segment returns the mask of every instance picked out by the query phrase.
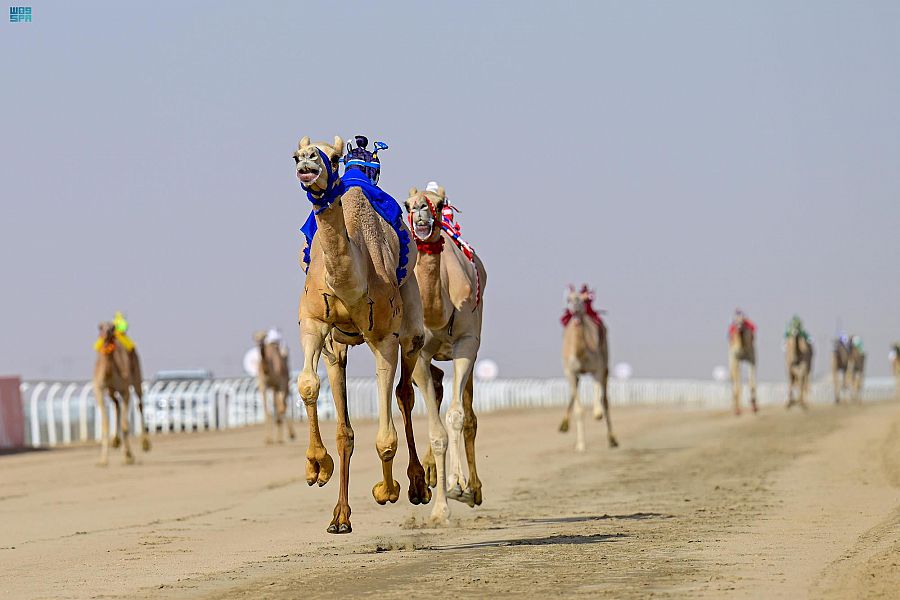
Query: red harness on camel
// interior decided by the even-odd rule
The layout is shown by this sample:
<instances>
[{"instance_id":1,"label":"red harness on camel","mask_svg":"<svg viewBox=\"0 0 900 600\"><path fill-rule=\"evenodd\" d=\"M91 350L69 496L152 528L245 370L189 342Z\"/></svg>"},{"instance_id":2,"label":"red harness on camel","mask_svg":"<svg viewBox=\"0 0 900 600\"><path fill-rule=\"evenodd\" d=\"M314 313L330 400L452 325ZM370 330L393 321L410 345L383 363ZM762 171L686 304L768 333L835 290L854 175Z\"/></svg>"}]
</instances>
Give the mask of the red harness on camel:
<instances>
[{"instance_id":1,"label":"red harness on camel","mask_svg":"<svg viewBox=\"0 0 900 600\"><path fill-rule=\"evenodd\" d=\"M589 300L584 303L585 315L593 321L599 326L603 326L603 322L601 317L592 306L592 301ZM560 319L563 326L566 327L573 317L573 313L567 308L564 314Z\"/></svg>"},{"instance_id":2,"label":"red harness on camel","mask_svg":"<svg viewBox=\"0 0 900 600\"><path fill-rule=\"evenodd\" d=\"M453 209L449 204L444 206L440 220L432 202L428 196L423 196L432 215L433 222L440 222L440 229L446 233L472 264L476 280L476 301L472 311L480 305L481 295L480 275L475 262L475 253L473 248L460 237L461 231L460 225L454 222ZM416 237L412 213L408 213L408 223L417 247L418 251L428 255L438 254L443 251L444 241L443 235L433 242L423 241Z\"/></svg>"}]
</instances>

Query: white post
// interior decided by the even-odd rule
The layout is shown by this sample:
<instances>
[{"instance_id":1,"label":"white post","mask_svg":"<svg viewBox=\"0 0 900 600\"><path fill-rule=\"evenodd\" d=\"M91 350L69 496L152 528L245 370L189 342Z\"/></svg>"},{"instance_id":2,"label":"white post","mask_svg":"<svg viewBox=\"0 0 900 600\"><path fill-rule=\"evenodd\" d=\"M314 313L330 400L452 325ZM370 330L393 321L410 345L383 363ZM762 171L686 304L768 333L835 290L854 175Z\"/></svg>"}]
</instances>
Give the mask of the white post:
<instances>
[{"instance_id":1,"label":"white post","mask_svg":"<svg viewBox=\"0 0 900 600\"><path fill-rule=\"evenodd\" d=\"M72 441L71 430L70 400L72 395L77 387L76 383L71 383L67 386L62 399L63 409L63 413L62 417L63 421L63 444L71 444Z\"/></svg>"},{"instance_id":2,"label":"white post","mask_svg":"<svg viewBox=\"0 0 900 600\"><path fill-rule=\"evenodd\" d=\"M47 387L45 383L38 383L31 392L30 401L31 436L31 444L33 447L37 447L41 445L40 427L38 410L38 397L41 391L42 391Z\"/></svg>"},{"instance_id":3,"label":"white post","mask_svg":"<svg viewBox=\"0 0 900 600\"><path fill-rule=\"evenodd\" d=\"M88 383L84 384L79 399L79 441L84 442L88 440L88 426L87 422L88 412L88 396L92 391L92 385Z\"/></svg>"}]
</instances>

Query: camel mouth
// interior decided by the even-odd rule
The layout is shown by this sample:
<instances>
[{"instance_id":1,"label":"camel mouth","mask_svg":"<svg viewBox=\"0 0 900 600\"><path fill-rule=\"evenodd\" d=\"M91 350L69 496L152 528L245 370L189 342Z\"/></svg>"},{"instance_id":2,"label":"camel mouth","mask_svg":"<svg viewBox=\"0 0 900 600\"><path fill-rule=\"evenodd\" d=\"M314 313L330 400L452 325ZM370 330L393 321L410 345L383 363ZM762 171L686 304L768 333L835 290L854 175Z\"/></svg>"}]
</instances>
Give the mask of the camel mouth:
<instances>
[{"instance_id":1,"label":"camel mouth","mask_svg":"<svg viewBox=\"0 0 900 600\"><path fill-rule=\"evenodd\" d=\"M433 232L434 226L434 221L427 223L415 223L413 229L414 234L417 239L421 240L425 240L431 236Z\"/></svg>"},{"instance_id":2,"label":"camel mouth","mask_svg":"<svg viewBox=\"0 0 900 600\"><path fill-rule=\"evenodd\" d=\"M301 183L305 184L309 184L315 181L320 176L321 172L320 168L308 165L304 165L297 169L297 176Z\"/></svg>"}]
</instances>

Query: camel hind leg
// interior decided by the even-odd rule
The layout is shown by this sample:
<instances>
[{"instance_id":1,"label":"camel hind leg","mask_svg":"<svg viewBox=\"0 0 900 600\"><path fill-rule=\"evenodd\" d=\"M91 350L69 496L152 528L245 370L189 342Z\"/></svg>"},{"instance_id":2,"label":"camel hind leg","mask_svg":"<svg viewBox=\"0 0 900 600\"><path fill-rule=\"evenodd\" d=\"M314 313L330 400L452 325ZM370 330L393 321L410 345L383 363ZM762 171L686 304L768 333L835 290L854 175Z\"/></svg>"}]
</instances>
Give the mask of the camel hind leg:
<instances>
[{"instance_id":1,"label":"camel hind leg","mask_svg":"<svg viewBox=\"0 0 900 600\"><path fill-rule=\"evenodd\" d=\"M422 353L416 363L414 373L414 381L421 391L428 410L429 434L430 448L426 460L426 475L433 478L433 483L429 483L434 489L430 523L434 525L445 525L449 522L450 510L448 506L446 460L449 438L447 431L440 417L440 401L443 390L442 381L443 371L431 364L431 356ZM430 457L432 466L427 463ZM429 475L429 468L433 469Z\"/></svg>"},{"instance_id":2,"label":"camel hind leg","mask_svg":"<svg viewBox=\"0 0 900 600\"><path fill-rule=\"evenodd\" d=\"M613 432L609 407L608 392L608 370L604 370L602 375L597 382L595 388L599 392L602 411L601 416L606 422L608 444L610 448L618 447L618 442Z\"/></svg>"},{"instance_id":3,"label":"camel hind leg","mask_svg":"<svg viewBox=\"0 0 900 600\"><path fill-rule=\"evenodd\" d=\"M751 408L754 414L758 412L757 395L757 384L755 360L748 362L748 383L750 391L750 398Z\"/></svg>"},{"instance_id":4,"label":"camel hind leg","mask_svg":"<svg viewBox=\"0 0 900 600\"><path fill-rule=\"evenodd\" d=\"M415 401L415 396L412 384L412 377L419 354L418 350L410 352L404 349L401 355L401 374L396 390L397 402L402 415L409 456L409 462L407 470L409 481L408 495L410 503L414 505L427 504L431 498L431 491L427 483L424 469L418 457L415 442L412 418L412 413Z\"/></svg>"},{"instance_id":5,"label":"camel hind leg","mask_svg":"<svg viewBox=\"0 0 900 600\"><path fill-rule=\"evenodd\" d=\"M139 426L141 434L141 440L142 450L147 453L151 448L151 443L149 437L149 431L146 423L144 411L142 377L140 361L135 350L130 353L130 358L132 378L132 385L136 399L139 419Z\"/></svg>"},{"instance_id":6,"label":"camel hind leg","mask_svg":"<svg viewBox=\"0 0 900 600\"><path fill-rule=\"evenodd\" d=\"M575 447L576 451L580 452L585 450L585 444L583 418L583 411L578 393L579 377L577 373L573 371L568 371L566 375L569 383L570 398L569 402L570 410L574 414L576 439Z\"/></svg>"},{"instance_id":7,"label":"camel hind leg","mask_svg":"<svg viewBox=\"0 0 900 600\"><path fill-rule=\"evenodd\" d=\"M434 364L430 364L431 386L434 392L436 409L438 416L443 393L443 380L444 372ZM437 474L435 457L430 443L426 454L422 461L425 472L426 481L431 488L435 488L437 484ZM418 379L413 372L417 386L418 384ZM416 368L418 370L418 362ZM423 391L423 397L425 396Z\"/></svg>"},{"instance_id":8,"label":"camel hind leg","mask_svg":"<svg viewBox=\"0 0 900 600\"><path fill-rule=\"evenodd\" d=\"M118 426L125 452L124 459L124 464L134 464L134 457L130 446L129 429L129 417L130 395L128 387L125 387L125 389L117 393L116 404L116 410Z\"/></svg>"},{"instance_id":9,"label":"camel hind leg","mask_svg":"<svg viewBox=\"0 0 900 600\"><path fill-rule=\"evenodd\" d=\"M273 409L276 432L276 441L279 445L284 443L284 432L287 408L286 399L286 394L282 388L277 388L273 390Z\"/></svg>"},{"instance_id":10,"label":"camel hind leg","mask_svg":"<svg viewBox=\"0 0 900 600\"><path fill-rule=\"evenodd\" d=\"M463 426L463 434L469 477L469 484L463 496L471 505L481 505L483 498L481 481L477 474L475 443L477 431L477 417L473 409L474 391L474 378L470 376L466 386L463 398L464 417Z\"/></svg>"},{"instance_id":11,"label":"camel hind leg","mask_svg":"<svg viewBox=\"0 0 900 600\"><path fill-rule=\"evenodd\" d=\"M463 501L463 490L468 487L466 476L462 467L464 459L464 450L463 429L465 417L463 406L463 399L464 391L472 374L474 359L477 354L479 340L472 336L465 336L456 341L453 349L454 379L452 400L446 414L446 421L448 432L448 497Z\"/></svg>"}]
</instances>

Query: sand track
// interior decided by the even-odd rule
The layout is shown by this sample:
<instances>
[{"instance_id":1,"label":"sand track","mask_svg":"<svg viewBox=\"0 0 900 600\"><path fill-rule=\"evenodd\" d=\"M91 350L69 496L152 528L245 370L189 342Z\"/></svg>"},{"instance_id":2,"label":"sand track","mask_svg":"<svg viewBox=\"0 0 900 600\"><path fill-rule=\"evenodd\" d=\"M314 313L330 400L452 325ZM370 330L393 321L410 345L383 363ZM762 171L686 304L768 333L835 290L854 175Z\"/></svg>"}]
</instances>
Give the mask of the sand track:
<instances>
[{"instance_id":1,"label":"sand track","mask_svg":"<svg viewBox=\"0 0 900 600\"><path fill-rule=\"evenodd\" d=\"M90 446L0 457L0 596L12 598L261 598L362 596L409 597L435 586L449 593L528 596L549 595L622 598L667 597L891 598L900 587L900 404L888 403L862 407L815 407L807 414L773 409L737 419L723 413L613 408L621 448L609 451L602 443L602 424L590 422L588 453L573 453L574 436L555 433L561 411L493 414L479 417L479 470L485 484L485 505L475 510L453 503L453 527L438 530L421 527L431 507L413 507L406 502L405 455L401 453L394 472L404 489L397 505L377 507L368 491L379 476L372 423L357 423L351 485L353 535L332 537L325 532L337 494L337 477L324 488L308 488L303 480L303 443L264 447L261 429L156 437L153 452L139 455L139 465L125 468L114 453L107 469L95 467L96 449ZM424 441L425 423L416 429Z\"/></svg>"}]
</instances>

